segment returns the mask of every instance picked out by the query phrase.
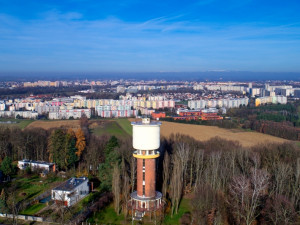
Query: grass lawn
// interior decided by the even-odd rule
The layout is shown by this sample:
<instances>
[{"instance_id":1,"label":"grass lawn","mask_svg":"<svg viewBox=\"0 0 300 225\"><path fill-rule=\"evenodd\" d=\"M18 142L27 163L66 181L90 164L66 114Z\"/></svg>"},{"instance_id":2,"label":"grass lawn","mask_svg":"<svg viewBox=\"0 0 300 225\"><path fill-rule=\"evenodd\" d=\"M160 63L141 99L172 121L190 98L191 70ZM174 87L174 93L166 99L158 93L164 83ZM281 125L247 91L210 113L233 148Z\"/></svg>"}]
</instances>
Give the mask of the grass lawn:
<instances>
[{"instance_id":1,"label":"grass lawn","mask_svg":"<svg viewBox=\"0 0 300 225\"><path fill-rule=\"evenodd\" d=\"M132 128L131 123L127 118L123 118L121 119L116 119L116 121L119 125L127 134L132 135Z\"/></svg>"},{"instance_id":2,"label":"grass lawn","mask_svg":"<svg viewBox=\"0 0 300 225\"><path fill-rule=\"evenodd\" d=\"M25 119L21 119L5 118L1 118L0 121L7 122L5 121L10 121L15 122L17 123L7 124L0 124L0 125L5 126L17 126L22 129L23 129L28 126L28 125L34 121L34 120Z\"/></svg>"},{"instance_id":3,"label":"grass lawn","mask_svg":"<svg viewBox=\"0 0 300 225\"><path fill-rule=\"evenodd\" d=\"M181 202L178 210L178 214L173 215L173 217L169 214L166 215L164 220L163 224L167 224L171 225L175 224L179 224L179 221L182 216L186 213L190 212L191 210L190 203L190 199L183 198Z\"/></svg>"},{"instance_id":4,"label":"grass lawn","mask_svg":"<svg viewBox=\"0 0 300 225\"><path fill-rule=\"evenodd\" d=\"M46 207L46 204L42 203L40 203L32 205L19 213L22 215L34 215L39 212L39 211L45 207Z\"/></svg>"},{"instance_id":5,"label":"grass lawn","mask_svg":"<svg viewBox=\"0 0 300 225\"><path fill-rule=\"evenodd\" d=\"M119 217L114 210L113 204L112 204L110 205L102 210L101 210L88 219L87 222L92 223L109 224L122 224L123 220L124 222L124 216L121 214Z\"/></svg>"},{"instance_id":6,"label":"grass lawn","mask_svg":"<svg viewBox=\"0 0 300 225\"><path fill-rule=\"evenodd\" d=\"M99 136L101 135L108 134L113 135L118 137L119 136L124 136L128 135L121 127L116 121L108 121L108 122L103 125L105 126L100 126L93 129L92 132Z\"/></svg>"},{"instance_id":7,"label":"grass lawn","mask_svg":"<svg viewBox=\"0 0 300 225\"><path fill-rule=\"evenodd\" d=\"M102 194L99 192L93 192L91 193L90 193L85 197L78 202L74 207L73 211L71 212L76 213L83 209L91 202L95 199L98 198L96 197Z\"/></svg>"},{"instance_id":8,"label":"grass lawn","mask_svg":"<svg viewBox=\"0 0 300 225\"><path fill-rule=\"evenodd\" d=\"M64 179L57 177L52 177L45 179L42 178L37 175L31 175L30 177L26 177L18 178L14 181L13 181L17 188L17 199L18 201L25 200L30 200L49 189L51 185L51 183L59 181L61 181Z\"/></svg>"}]
</instances>

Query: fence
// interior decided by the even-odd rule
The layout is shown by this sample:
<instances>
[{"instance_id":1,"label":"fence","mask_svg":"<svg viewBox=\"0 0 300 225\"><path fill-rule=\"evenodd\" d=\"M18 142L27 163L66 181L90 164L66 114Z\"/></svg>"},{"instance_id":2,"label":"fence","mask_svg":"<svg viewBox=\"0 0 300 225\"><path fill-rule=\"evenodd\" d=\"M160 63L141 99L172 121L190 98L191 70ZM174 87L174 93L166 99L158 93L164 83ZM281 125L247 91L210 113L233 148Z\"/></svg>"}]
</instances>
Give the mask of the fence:
<instances>
[{"instance_id":1,"label":"fence","mask_svg":"<svg viewBox=\"0 0 300 225\"><path fill-rule=\"evenodd\" d=\"M0 212L0 217L10 218L13 219L13 218L23 220L32 221L43 222L45 221L43 217L37 217L33 216L21 215L5 214L1 214Z\"/></svg>"}]
</instances>

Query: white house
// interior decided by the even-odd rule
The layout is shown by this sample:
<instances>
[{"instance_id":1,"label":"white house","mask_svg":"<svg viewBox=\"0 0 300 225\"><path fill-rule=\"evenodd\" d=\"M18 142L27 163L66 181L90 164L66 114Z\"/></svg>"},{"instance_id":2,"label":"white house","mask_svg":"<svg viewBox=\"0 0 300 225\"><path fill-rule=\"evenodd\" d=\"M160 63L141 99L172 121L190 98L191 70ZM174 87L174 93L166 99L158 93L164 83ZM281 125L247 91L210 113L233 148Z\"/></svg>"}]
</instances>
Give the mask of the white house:
<instances>
[{"instance_id":1,"label":"white house","mask_svg":"<svg viewBox=\"0 0 300 225\"><path fill-rule=\"evenodd\" d=\"M45 171L45 170L49 172L50 171L55 171L55 165L54 163L50 163L42 161L36 161L23 159L18 161L18 168L22 170L27 169L25 168L29 167L33 170L37 170L39 169Z\"/></svg>"},{"instance_id":2,"label":"white house","mask_svg":"<svg viewBox=\"0 0 300 225\"><path fill-rule=\"evenodd\" d=\"M88 195L89 191L88 178L84 177L80 177L82 178L71 178L62 184L52 190L51 195L51 199L55 201L57 205L58 204L62 204L66 206L71 206L75 204L81 199L87 195Z\"/></svg>"}]
</instances>

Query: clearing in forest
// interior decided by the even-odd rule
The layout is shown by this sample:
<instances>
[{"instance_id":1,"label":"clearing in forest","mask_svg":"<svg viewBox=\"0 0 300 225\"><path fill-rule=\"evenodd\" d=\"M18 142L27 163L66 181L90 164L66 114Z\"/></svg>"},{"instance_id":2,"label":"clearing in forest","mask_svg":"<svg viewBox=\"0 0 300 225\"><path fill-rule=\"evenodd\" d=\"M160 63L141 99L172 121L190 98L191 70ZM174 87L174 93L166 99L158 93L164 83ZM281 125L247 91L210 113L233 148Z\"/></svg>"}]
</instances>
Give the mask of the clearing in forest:
<instances>
[{"instance_id":1,"label":"clearing in forest","mask_svg":"<svg viewBox=\"0 0 300 225\"><path fill-rule=\"evenodd\" d=\"M117 121L118 120L109 120L111 121L105 120L107 121L101 121L101 123L98 122L98 124L95 122L90 125L90 128L92 132L93 133L100 136L103 135L107 134L108 135L113 135L117 137L127 136L129 135Z\"/></svg>"}]
</instances>

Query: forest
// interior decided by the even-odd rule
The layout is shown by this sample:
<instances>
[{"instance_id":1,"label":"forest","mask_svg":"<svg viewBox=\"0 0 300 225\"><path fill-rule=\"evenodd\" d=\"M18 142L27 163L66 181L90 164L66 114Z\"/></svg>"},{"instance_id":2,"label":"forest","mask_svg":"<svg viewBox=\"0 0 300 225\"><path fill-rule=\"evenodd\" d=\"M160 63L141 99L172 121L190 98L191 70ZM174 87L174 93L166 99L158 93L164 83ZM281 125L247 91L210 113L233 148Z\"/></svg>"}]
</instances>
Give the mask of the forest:
<instances>
[{"instance_id":1,"label":"forest","mask_svg":"<svg viewBox=\"0 0 300 225\"><path fill-rule=\"evenodd\" d=\"M183 196L191 199L191 212L182 217L180 223L185 224L289 224L296 224L300 214L300 150L295 144L288 142L281 144L266 143L249 148L244 148L237 142L229 141L216 137L204 142L197 141L188 136L174 134L169 138L161 140L160 156L157 160L157 190L162 192L166 202L164 214L172 216L177 215ZM79 176L85 175L92 179L97 179L100 184L99 188L103 192L109 192L113 194L113 203L115 211L129 219L130 210L127 203L130 197L130 193L136 188L136 162L132 155L132 142L131 137L118 137L105 135L97 136L88 130L88 121L84 118L81 122L81 128L76 131L68 130L62 128L49 130L35 128L22 130L15 127L0 127L0 153L1 165L0 169L6 175L13 176L16 171L13 165L13 161L24 159L51 161L57 164L58 169ZM95 207L94 214L100 209Z\"/></svg>"},{"instance_id":2,"label":"forest","mask_svg":"<svg viewBox=\"0 0 300 225\"><path fill-rule=\"evenodd\" d=\"M236 119L239 124L241 124L242 128L254 130L258 132L264 133L283 138L291 140L299 140L300 136L300 101L295 101L293 104L289 103L285 105L277 104L279 105L264 105L257 107L243 107L236 109L230 109L227 114L229 116Z\"/></svg>"}]
</instances>

